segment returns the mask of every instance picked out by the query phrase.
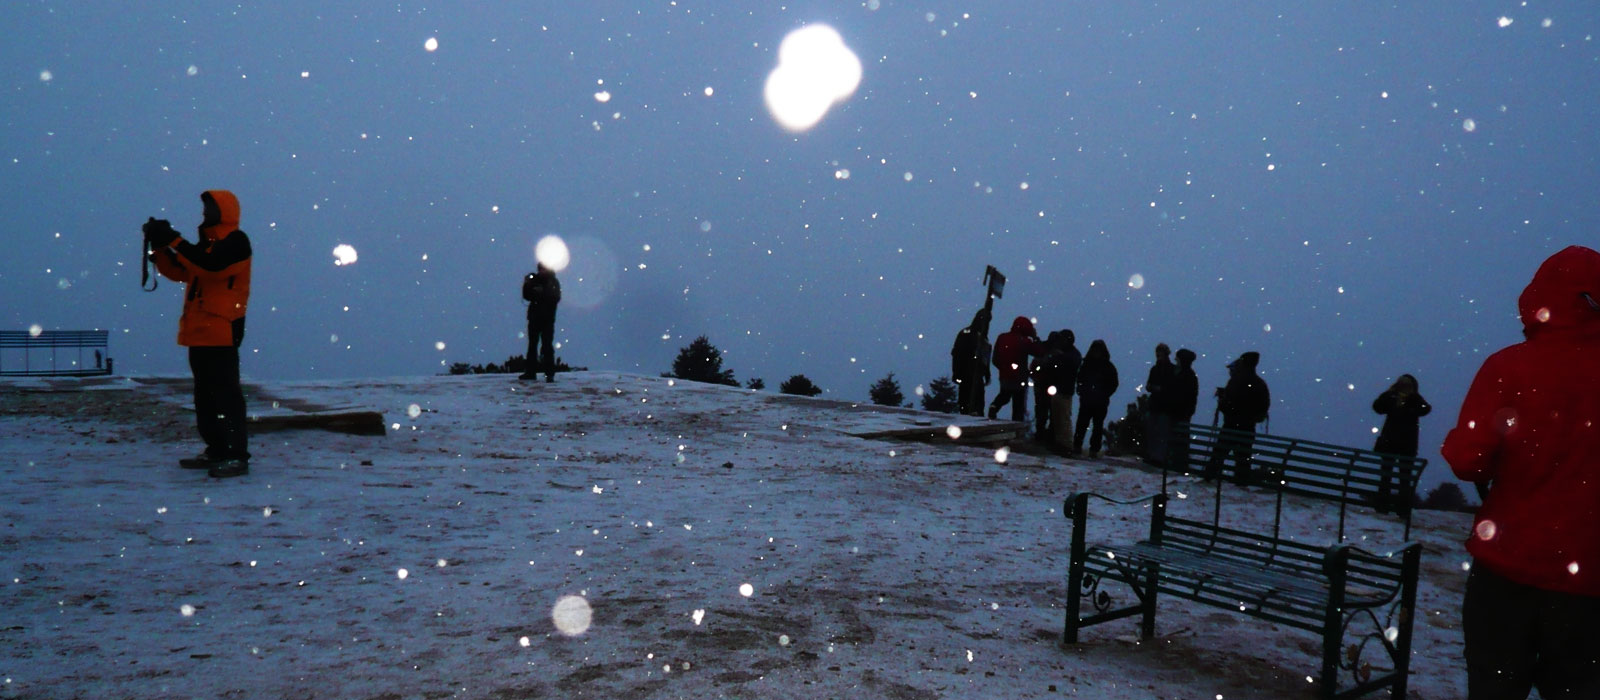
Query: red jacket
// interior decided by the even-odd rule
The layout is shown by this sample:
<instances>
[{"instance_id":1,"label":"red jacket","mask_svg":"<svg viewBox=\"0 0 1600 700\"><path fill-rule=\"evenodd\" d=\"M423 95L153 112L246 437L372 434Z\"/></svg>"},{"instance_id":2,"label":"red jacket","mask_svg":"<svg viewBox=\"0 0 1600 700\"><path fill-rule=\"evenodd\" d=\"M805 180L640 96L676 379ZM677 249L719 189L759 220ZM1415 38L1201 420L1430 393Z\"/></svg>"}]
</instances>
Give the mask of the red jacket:
<instances>
[{"instance_id":1,"label":"red jacket","mask_svg":"<svg viewBox=\"0 0 1600 700\"><path fill-rule=\"evenodd\" d=\"M1016 384L1025 383L1029 376L1029 355L1043 354L1043 346L1038 339L1033 325L1027 317L1017 316L1010 331L1000 334L996 339L993 350L993 364L998 370L999 381L1004 384Z\"/></svg>"},{"instance_id":2,"label":"red jacket","mask_svg":"<svg viewBox=\"0 0 1600 700\"><path fill-rule=\"evenodd\" d=\"M1546 260L1518 300L1526 340L1487 357L1465 398L1457 424L1443 443L1442 453L1459 479L1492 483L1466 543L1478 563L1509 579L1545 590L1600 597L1600 307L1600 252L1573 245Z\"/></svg>"}]
</instances>

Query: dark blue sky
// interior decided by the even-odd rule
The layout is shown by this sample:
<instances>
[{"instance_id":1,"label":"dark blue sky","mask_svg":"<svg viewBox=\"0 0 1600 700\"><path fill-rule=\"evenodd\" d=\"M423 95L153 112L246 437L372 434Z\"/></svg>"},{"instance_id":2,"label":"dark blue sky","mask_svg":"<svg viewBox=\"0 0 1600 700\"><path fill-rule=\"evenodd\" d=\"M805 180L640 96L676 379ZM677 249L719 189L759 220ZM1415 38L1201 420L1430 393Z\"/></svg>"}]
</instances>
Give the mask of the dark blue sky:
<instances>
[{"instance_id":1,"label":"dark blue sky","mask_svg":"<svg viewBox=\"0 0 1600 700\"><path fill-rule=\"evenodd\" d=\"M539 236L561 234L575 253L557 326L562 356L575 365L658 374L693 336L708 334L740 379L806 373L837 398L864 399L870 382L892 370L910 387L947 372L949 343L983 298L978 280L986 263L1011 275L997 326L1019 314L1108 343L1125 379L1116 407L1132 399L1157 341L1196 349L1203 388L1223 384L1226 359L1254 348L1275 396L1272 431L1358 445L1372 441L1370 401L1401 372L1415 373L1437 412L1423 423L1424 456L1431 457L1483 355L1519 339L1514 299L1542 259L1565 245L1596 243L1596 119L1600 112L1596 11L1589 2L1253 3L1037 2L736 3L684 1L445 5L278 2L250 8L212 2L158 3L159 10L94 3L5 2L0 150L6 255L0 258L5 327L110 328L120 372L184 374L188 367L173 342L180 302L176 284L138 293L138 224L155 214L192 233L204 188L237 192L257 260L243 371L262 378L435 374L443 361L493 362L522 351L519 285ZM789 134L766 113L761 90L785 32L814 21L832 24L865 65L860 89L809 133ZM335 267L331 249L344 242L359 250L359 263Z\"/></svg>"}]
</instances>

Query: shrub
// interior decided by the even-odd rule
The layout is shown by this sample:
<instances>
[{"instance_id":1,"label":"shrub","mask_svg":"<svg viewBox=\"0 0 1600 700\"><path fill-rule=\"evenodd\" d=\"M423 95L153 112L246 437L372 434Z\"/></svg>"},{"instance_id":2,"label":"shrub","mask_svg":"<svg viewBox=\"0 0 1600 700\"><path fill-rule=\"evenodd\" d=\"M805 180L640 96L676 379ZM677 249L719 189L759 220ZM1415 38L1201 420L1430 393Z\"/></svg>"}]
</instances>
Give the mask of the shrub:
<instances>
[{"instance_id":1,"label":"shrub","mask_svg":"<svg viewBox=\"0 0 1600 700\"><path fill-rule=\"evenodd\" d=\"M959 400L959 390L957 384L948 376L941 376L931 381L921 397L921 406L923 410L945 413L957 413Z\"/></svg>"},{"instance_id":2,"label":"shrub","mask_svg":"<svg viewBox=\"0 0 1600 700\"><path fill-rule=\"evenodd\" d=\"M672 364L672 371L662 376L737 387L739 383L734 377L733 370L722 370L722 353L704 336L699 336L687 346L681 349Z\"/></svg>"},{"instance_id":3,"label":"shrub","mask_svg":"<svg viewBox=\"0 0 1600 700\"><path fill-rule=\"evenodd\" d=\"M894 373L890 372L887 376L874 383L869 389L869 396L873 404L900 407L904 402L904 397L900 385L894 378Z\"/></svg>"},{"instance_id":4,"label":"shrub","mask_svg":"<svg viewBox=\"0 0 1600 700\"><path fill-rule=\"evenodd\" d=\"M807 396L815 396L820 394L823 390L802 374L795 374L780 385L780 392L784 394Z\"/></svg>"}]
</instances>

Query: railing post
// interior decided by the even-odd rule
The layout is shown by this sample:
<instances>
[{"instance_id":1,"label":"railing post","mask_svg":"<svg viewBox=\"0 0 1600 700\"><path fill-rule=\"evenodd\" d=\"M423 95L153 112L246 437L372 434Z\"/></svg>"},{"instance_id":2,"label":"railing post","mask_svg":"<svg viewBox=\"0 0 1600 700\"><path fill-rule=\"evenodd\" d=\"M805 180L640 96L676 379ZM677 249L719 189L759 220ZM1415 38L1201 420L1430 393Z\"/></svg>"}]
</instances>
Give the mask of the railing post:
<instances>
[{"instance_id":1,"label":"railing post","mask_svg":"<svg viewBox=\"0 0 1600 700\"><path fill-rule=\"evenodd\" d=\"M1080 595L1084 573L1086 552L1086 541L1085 530L1088 495L1083 493L1071 495L1064 503L1065 516L1074 523L1071 538L1068 580L1068 595L1063 637L1063 644L1077 644L1081 605Z\"/></svg>"},{"instance_id":2,"label":"railing post","mask_svg":"<svg viewBox=\"0 0 1600 700\"><path fill-rule=\"evenodd\" d=\"M1342 650L1343 624L1343 608L1349 551L1346 547L1337 546L1330 549L1324 560L1324 571L1329 581L1329 595L1323 623L1323 655L1320 679L1322 685L1320 695L1324 698L1333 698L1337 692L1338 661Z\"/></svg>"},{"instance_id":3,"label":"railing post","mask_svg":"<svg viewBox=\"0 0 1600 700\"><path fill-rule=\"evenodd\" d=\"M1395 670L1396 678L1391 695L1396 698L1406 698L1409 669L1409 665L1415 600L1418 583L1420 556L1420 546L1412 546L1404 549L1402 568L1402 588L1400 610L1396 621L1397 633L1395 656Z\"/></svg>"},{"instance_id":4,"label":"railing post","mask_svg":"<svg viewBox=\"0 0 1600 700\"><path fill-rule=\"evenodd\" d=\"M1141 640L1148 640L1154 637L1155 629L1155 621L1160 574L1159 564L1151 563L1147 567L1144 583L1145 591L1142 602ZM1152 502L1152 513L1149 540L1156 545L1160 545L1164 528L1165 515L1168 499L1164 492L1156 495Z\"/></svg>"}]
</instances>

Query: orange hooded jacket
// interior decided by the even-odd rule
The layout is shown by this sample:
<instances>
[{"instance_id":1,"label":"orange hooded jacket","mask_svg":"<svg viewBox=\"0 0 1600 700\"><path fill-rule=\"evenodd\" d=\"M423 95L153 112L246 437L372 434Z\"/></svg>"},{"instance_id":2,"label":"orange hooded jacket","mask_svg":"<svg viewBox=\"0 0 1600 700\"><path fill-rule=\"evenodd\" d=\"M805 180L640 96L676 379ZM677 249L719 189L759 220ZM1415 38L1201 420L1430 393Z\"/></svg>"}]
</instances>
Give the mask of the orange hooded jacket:
<instances>
[{"instance_id":1,"label":"orange hooded jacket","mask_svg":"<svg viewBox=\"0 0 1600 700\"><path fill-rule=\"evenodd\" d=\"M158 248L152 257L160 273L170 279L187 285L177 341L179 345L191 347L239 346L242 340L250 287L252 254L249 239L238 227L240 208L237 198L228 190L208 190L200 196L208 211L207 220L199 227L200 243L191 243L178 236L165 246Z\"/></svg>"}]
</instances>

